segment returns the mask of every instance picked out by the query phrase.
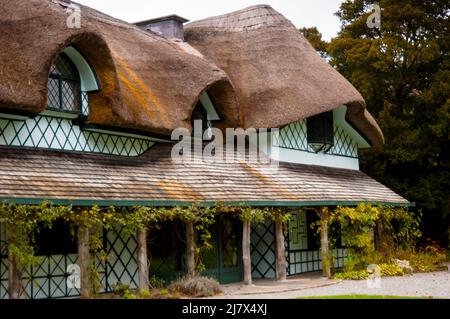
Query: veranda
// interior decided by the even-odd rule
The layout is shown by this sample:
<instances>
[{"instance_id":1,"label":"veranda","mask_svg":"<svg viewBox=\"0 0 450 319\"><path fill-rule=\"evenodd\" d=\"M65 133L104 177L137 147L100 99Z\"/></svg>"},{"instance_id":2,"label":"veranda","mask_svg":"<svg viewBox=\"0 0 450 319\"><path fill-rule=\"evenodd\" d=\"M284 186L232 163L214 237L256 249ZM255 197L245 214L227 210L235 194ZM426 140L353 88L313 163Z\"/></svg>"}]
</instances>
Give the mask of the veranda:
<instances>
[{"instance_id":1,"label":"veranda","mask_svg":"<svg viewBox=\"0 0 450 319\"><path fill-rule=\"evenodd\" d=\"M13 205L5 204L1 205L0 248L0 298L58 298L75 297L90 298L99 293L111 292L116 283L129 284L131 288L150 289L153 279L162 278L167 282L182 276L200 274L213 277L222 283L241 282L251 284L253 278L271 278L284 281L287 276L322 270L325 276L330 276L331 262L336 267L343 267L347 251L340 245L329 252L327 223L322 222L320 239L310 225L327 219L325 215L329 210L324 207L260 207L213 205L202 207L191 205L170 207L58 206L44 203L39 205ZM79 266L79 287L77 284Z\"/></svg>"}]
</instances>

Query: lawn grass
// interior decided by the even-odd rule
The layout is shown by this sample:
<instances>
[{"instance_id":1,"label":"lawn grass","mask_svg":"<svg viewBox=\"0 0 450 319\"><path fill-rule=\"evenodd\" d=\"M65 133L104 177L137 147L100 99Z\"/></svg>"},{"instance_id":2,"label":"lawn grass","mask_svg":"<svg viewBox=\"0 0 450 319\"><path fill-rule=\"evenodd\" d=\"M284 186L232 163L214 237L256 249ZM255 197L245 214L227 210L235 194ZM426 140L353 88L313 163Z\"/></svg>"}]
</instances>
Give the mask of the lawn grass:
<instances>
[{"instance_id":1,"label":"lawn grass","mask_svg":"<svg viewBox=\"0 0 450 319\"><path fill-rule=\"evenodd\" d=\"M427 299L429 298L421 297L412 297L400 296L378 295L335 295L333 296L320 296L300 297L296 298L299 299Z\"/></svg>"}]
</instances>

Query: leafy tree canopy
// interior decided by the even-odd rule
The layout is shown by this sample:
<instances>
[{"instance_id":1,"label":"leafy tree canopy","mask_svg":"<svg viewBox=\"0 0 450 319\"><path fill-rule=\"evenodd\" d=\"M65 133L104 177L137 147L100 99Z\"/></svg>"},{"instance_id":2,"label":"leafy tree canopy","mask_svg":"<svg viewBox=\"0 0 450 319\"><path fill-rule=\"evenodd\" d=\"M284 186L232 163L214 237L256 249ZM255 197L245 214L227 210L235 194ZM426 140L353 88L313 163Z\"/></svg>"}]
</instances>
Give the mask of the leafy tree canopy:
<instances>
[{"instance_id":1,"label":"leafy tree canopy","mask_svg":"<svg viewBox=\"0 0 450 319\"><path fill-rule=\"evenodd\" d=\"M366 21L373 12L372 5L376 1L362 0L346 0L341 5L337 14L341 22L341 31L329 44L322 41L320 34L315 27L301 30L323 57L326 51L327 60L361 92L365 99L369 110L376 118L385 135L386 143L383 147L371 149L361 152L361 164L362 170L415 203L424 210L425 216L438 221L434 226L441 227L441 238L445 237L450 217L450 67L449 49L450 43L449 21L450 3L446 0L381 0L376 2L381 8L381 29L369 28Z\"/></svg>"}]
</instances>

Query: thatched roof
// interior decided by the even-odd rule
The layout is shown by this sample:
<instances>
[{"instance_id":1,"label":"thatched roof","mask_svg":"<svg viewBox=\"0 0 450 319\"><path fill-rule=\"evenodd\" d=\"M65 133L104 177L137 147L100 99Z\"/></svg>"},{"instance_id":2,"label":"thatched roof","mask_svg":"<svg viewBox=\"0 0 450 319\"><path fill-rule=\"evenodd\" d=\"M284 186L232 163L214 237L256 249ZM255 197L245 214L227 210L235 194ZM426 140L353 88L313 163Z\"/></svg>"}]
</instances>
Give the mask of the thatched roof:
<instances>
[{"instance_id":1,"label":"thatched roof","mask_svg":"<svg viewBox=\"0 0 450 319\"><path fill-rule=\"evenodd\" d=\"M185 37L187 42L197 49L227 73L235 86L241 109L241 124L247 127L279 127L335 108L341 105L348 105L347 119L375 145L383 144L382 132L371 115L366 111L363 97L348 81L322 59L309 43L290 21L267 5L258 5L228 14L187 24Z\"/></svg>"},{"instance_id":2,"label":"thatched roof","mask_svg":"<svg viewBox=\"0 0 450 319\"><path fill-rule=\"evenodd\" d=\"M375 145L383 143L382 133L375 121L365 108L364 100L352 85L320 58L311 46L287 19L268 6L256 6L229 14L192 23L187 26L187 43L168 40L154 33L140 30L137 26L113 18L81 5L81 29L68 29L66 22L69 15L66 2L54 0L0 0L0 109L11 109L39 113L46 109L48 73L53 60L65 47L72 45L79 49L96 71L101 87L100 92L89 92L90 110L88 123L126 128L168 135L174 128L181 127L191 129L190 118L199 96L207 89L222 119L219 127L236 127L240 126L260 128L279 127L345 104L349 106L347 119Z\"/></svg>"},{"instance_id":3,"label":"thatched roof","mask_svg":"<svg viewBox=\"0 0 450 319\"><path fill-rule=\"evenodd\" d=\"M101 87L101 91L89 93L90 109L89 123L129 128L163 134L169 134L174 128L181 127L191 128L190 117L198 98L206 88L210 88L212 100L226 121L223 125L237 125L238 110L233 89L226 74L216 66L208 62L200 56L180 47L177 43L165 39L159 35L143 31L135 26L113 18L81 5L81 29L68 29L66 21L69 16L64 1L48 0L0 0L0 108L13 109L37 113L46 109L48 73L53 60L67 45L74 45L80 50L96 71Z\"/></svg>"},{"instance_id":4,"label":"thatched roof","mask_svg":"<svg viewBox=\"0 0 450 319\"><path fill-rule=\"evenodd\" d=\"M188 162L181 164L171 158L171 145L157 145L139 157L129 158L89 154L67 153L45 150L29 150L0 147L0 201L9 200L16 202L33 200L37 202L44 200L71 201L76 205L95 203L99 205L150 205L177 205L193 203L209 203L224 202L233 205L243 203L248 205L283 206L355 205L362 202L409 205L408 201L388 188L360 171L300 164L280 163L280 166L248 161L232 162L220 159Z\"/></svg>"}]
</instances>

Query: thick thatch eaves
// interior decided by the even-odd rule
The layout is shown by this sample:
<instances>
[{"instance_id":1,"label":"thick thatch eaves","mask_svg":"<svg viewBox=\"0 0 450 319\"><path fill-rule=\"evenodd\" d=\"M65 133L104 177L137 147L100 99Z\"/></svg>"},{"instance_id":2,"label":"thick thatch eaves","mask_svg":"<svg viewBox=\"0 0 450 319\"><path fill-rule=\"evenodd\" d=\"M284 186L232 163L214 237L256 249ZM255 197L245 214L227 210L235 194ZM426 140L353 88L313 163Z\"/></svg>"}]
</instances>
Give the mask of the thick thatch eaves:
<instances>
[{"instance_id":1,"label":"thick thatch eaves","mask_svg":"<svg viewBox=\"0 0 450 319\"><path fill-rule=\"evenodd\" d=\"M55 57L67 46L73 45L83 54L95 70L101 86L101 91L89 93L90 107L89 123L135 129L161 134L169 134L175 128L180 127L191 128L190 121L191 114L199 96L208 88L220 92L220 96L212 96L220 113L225 114L223 125L237 126L238 109L232 86L226 74L216 66L208 62L197 54L192 54L175 43L153 33L140 30L138 27L110 17L80 4L81 28L68 28L67 21L71 11L63 1L49 0L0 0L0 108L10 110L38 113L45 110L47 101L47 83L50 67Z\"/></svg>"},{"instance_id":2,"label":"thick thatch eaves","mask_svg":"<svg viewBox=\"0 0 450 319\"><path fill-rule=\"evenodd\" d=\"M186 27L186 40L212 62L225 71L235 85L240 105L241 124L247 127L279 127L344 105L348 106L347 120L353 125L374 145L383 144L383 134L373 118L367 111L363 97L347 80L321 58L311 45L289 20L267 5L258 5L228 14L190 23Z\"/></svg>"}]
</instances>

